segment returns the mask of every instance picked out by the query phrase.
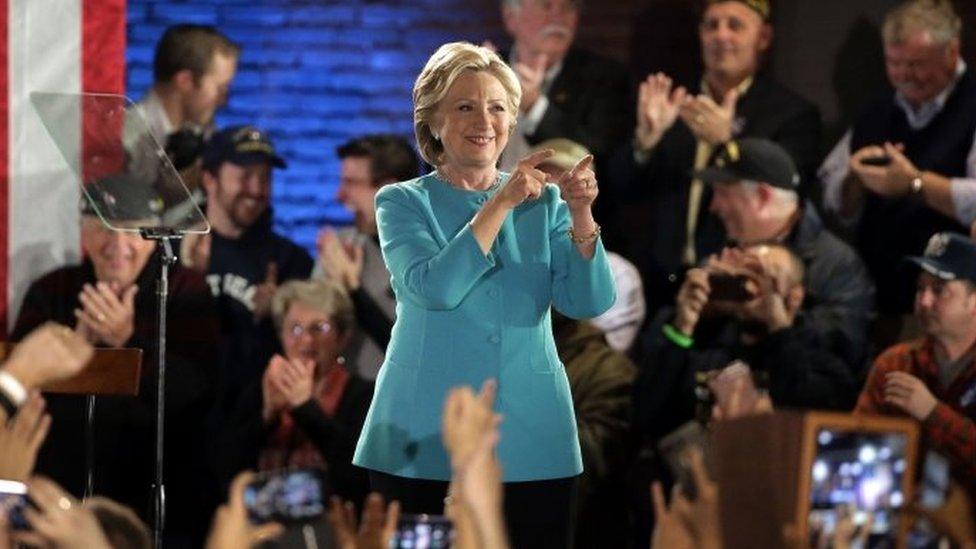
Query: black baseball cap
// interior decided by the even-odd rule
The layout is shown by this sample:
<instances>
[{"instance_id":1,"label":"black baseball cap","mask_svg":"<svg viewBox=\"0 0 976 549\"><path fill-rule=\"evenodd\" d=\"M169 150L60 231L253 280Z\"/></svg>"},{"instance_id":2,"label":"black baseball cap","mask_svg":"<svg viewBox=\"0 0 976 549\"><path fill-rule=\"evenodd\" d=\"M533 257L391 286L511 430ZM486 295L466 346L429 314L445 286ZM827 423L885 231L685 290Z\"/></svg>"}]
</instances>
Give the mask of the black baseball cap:
<instances>
[{"instance_id":1,"label":"black baseball cap","mask_svg":"<svg viewBox=\"0 0 976 549\"><path fill-rule=\"evenodd\" d=\"M744 180L766 183L774 187L795 191L799 190L800 176L789 153L779 145L769 140L757 138L744 138L737 140L732 140L718 146L712 155L706 168L693 173L693 177L708 183L732 183Z\"/></svg>"},{"instance_id":2,"label":"black baseball cap","mask_svg":"<svg viewBox=\"0 0 976 549\"><path fill-rule=\"evenodd\" d=\"M132 174L126 173L119 173L106 176L90 183L85 186L85 195L81 200L81 214L86 215L102 215L108 222L119 221L156 220L162 213L165 206L163 199L156 191L153 185Z\"/></svg>"},{"instance_id":3,"label":"black baseball cap","mask_svg":"<svg viewBox=\"0 0 976 549\"><path fill-rule=\"evenodd\" d=\"M241 166L266 163L278 168L286 168L286 163L282 157L278 156L270 139L265 133L252 126L234 126L219 131L212 136L203 153L203 169L213 172L224 162L229 162Z\"/></svg>"},{"instance_id":4,"label":"black baseball cap","mask_svg":"<svg viewBox=\"0 0 976 549\"><path fill-rule=\"evenodd\" d=\"M948 232L937 233L931 237L922 256L914 256L906 257L906 260L920 267L927 272L943 280L953 280L962 279L976 283L976 243L962 235Z\"/></svg>"}]
</instances>

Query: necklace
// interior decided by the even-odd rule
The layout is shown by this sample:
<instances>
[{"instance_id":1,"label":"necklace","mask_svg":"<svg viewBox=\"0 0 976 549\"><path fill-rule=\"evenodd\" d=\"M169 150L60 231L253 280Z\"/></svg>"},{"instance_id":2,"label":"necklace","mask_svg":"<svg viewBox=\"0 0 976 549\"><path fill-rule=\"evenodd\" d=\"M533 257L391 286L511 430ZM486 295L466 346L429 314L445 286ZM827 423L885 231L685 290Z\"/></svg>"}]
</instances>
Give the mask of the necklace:
<instances>
[{"instance_id":1,"label":"necklace","mask_svg":"<svg viewBox=\"0 0 976 549\"><path fill-rule=\"evenodd\" d=\"M440 168L436 168L434 173L436 178L445 183L455 188L472 192L490 192L499 187L502 175L500 171L496 170L495 180L491 185L484 189L467 189L451 180Z\"/></svg>"}]
</instances>

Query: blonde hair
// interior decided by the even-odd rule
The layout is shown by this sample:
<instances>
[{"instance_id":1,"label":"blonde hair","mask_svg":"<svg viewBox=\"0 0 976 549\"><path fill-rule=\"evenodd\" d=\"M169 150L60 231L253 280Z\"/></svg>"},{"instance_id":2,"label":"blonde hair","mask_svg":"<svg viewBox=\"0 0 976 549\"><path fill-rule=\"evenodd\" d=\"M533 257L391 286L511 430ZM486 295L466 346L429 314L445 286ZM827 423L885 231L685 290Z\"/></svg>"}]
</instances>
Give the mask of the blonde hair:
<instances>
[{"instance_id":1,"label":"blonde hair","mask_svg":"<svg viewBox=\"0 0 976 549\"><path fill-rule=\"evenodd\" d=\"M434 166L442 164L441 155L444 149L442 143L434 137L432 127L438 106L456 80L466 71L486 72L499 80L507 95L507 111L510 117L509 131L514 130L515 120L521 98L521 90L517 77L512 69L495 53L489 49L464 42L453 42L441 46L430 58L416 80L413 91L414 115L414 128L419 150L425 161Z\"/></svg>"},{"instance_id":2,"label":"blonde hair","mask_svg":"<svg viewBox=\"0 0 976 549\"><path fill-rule=\"evenodd\" d=\"M280 332L283 325L284 319L292 305L297 302L325 313L340 333L344 333L353 326L355 319L353 305L350 297L343 287L330 279L317 279L315 280L291 280L281 285L275 293L272 301L271 312L276 329Z\"/></svg>"},{"instance_id":3,"label":"blonde hair","mask_svg":"<svg viewBox=\"0 0 976 549\"><path fill-rule=\"evenodd\" d=\"M935 44L946 45L960 37L962 23L949 0L909 0L899 5L885 16L882 28L883 41L887 44L898 44L903 42L911 31L927 31Z\"/></svg>"}]
</instances>

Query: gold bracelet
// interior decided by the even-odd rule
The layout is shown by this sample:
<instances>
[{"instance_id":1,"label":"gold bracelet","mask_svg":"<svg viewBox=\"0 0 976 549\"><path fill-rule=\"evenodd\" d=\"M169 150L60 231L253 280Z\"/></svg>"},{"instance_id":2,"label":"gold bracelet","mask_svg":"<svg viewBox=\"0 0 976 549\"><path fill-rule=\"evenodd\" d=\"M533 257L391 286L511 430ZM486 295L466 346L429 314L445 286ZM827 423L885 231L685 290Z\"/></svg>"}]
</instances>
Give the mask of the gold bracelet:
<instances>
[{"instance_id":1,"label":"gold bracelet","mask_svg":"<svg viewBox=\"0 0 976 549\"><path fill-rule=\"evenodd\" d=\"M577 244L584 243L597 240L601 233L601 227L596 223L596 227L593 232L588 235L584 236L577 236L573 228L570 227L567 232L572 242Z\"/></svg>"}]
</instances>

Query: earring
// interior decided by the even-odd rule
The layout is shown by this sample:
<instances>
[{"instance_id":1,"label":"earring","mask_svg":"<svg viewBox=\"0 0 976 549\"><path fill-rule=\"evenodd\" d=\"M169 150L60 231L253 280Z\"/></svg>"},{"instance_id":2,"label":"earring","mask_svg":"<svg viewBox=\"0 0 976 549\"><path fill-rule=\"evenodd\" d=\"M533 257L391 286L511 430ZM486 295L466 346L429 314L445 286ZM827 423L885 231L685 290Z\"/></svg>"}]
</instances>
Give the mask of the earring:
<instances>
[{"instance_id":1,"label":"earring","mask_svg":"<svg viewBox=\"0 0 976 549\"><path fill-rule=\"evenodd\" d=\"M437 141L440 141L440 136L436 133L432 132L432 134L433 138Z\"/></svg>"}]
</instances>

